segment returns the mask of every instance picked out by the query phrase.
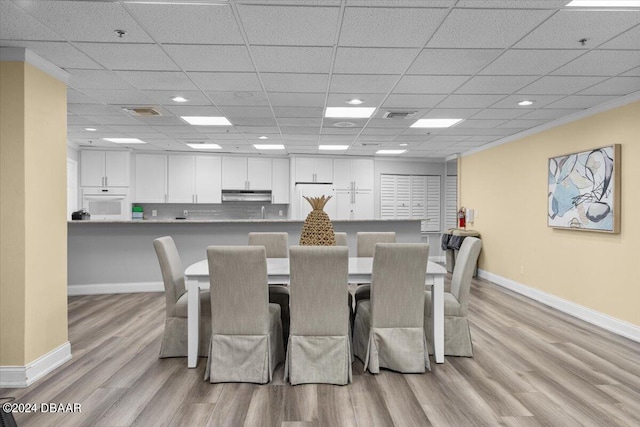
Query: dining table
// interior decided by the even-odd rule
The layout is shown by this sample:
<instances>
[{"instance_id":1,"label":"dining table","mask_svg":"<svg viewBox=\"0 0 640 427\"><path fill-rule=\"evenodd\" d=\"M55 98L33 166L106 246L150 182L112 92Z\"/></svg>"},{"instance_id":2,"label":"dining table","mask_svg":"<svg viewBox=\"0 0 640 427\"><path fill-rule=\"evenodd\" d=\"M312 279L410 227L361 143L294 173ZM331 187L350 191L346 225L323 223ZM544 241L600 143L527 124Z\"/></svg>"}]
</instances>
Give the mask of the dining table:
<instances>
[{"instance_id":1,"label":"dining table","mask_svg":"<svg viewBox=\"0 0 640 427\"><path fill-rule=\"evenodd\" d=\"M188 348L188 368L196 368L198 359L200 306L199 299L200 290L205 290L210 288L208 261L205 259L189 265L184 272L187 286ZM433 318L432 340L434 349L434 358L436 363L444 363L444 278L447 273L446 268L439 264L429 261L427 265L426 276L427 276L426 285L430 284L432 288L432 304L431 311ZM349 283L370 283L372 274L373 258L369 257L350 257L348 262L349 268L348 277ZM267 280L269 284L289 284L289 258L267 258Z\"/></svg>"}]
</instances>

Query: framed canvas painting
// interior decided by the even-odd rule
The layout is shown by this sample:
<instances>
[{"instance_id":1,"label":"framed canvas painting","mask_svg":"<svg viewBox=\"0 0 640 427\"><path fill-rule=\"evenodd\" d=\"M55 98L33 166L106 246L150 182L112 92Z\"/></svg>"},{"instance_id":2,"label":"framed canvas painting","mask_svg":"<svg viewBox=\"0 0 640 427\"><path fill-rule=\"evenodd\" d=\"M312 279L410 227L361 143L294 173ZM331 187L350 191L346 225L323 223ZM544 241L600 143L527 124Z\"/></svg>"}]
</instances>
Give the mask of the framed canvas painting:
<instances>
[{"instance_id":1,"label":"framed canvas painting","mask_svg":"<svg viewBox=\"0 0 640 427\"><path fill-rule=\"evenodd\" d=\"M550 158L548 164L548 226L565 229L614 233L620 233L620 143L607 146Z\"/></svg>"}]
</instances>

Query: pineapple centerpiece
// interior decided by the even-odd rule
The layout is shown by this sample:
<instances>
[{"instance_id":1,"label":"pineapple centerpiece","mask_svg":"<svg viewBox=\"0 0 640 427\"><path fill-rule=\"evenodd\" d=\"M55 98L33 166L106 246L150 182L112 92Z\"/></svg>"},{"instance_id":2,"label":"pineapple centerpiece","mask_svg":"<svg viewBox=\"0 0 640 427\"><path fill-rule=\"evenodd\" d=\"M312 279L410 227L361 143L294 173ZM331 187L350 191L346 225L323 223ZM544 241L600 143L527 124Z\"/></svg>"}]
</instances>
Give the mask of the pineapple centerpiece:
<instances>
[{"instance_id":1,"label":"pineapple centerpiece","mask_svg":"<svg viewBox=\"0 0 640 427\"><path fill-rule=\"evenodd\" d=\"M311 205L313 210L308 215L304 223L301 234L300 241L300 246L335 246L335 236L333 226L327 213L323 211L326 204L331 198L331 196L325 197L324 195L320 197L307 197L303 196Z\"/></svg>"}]
</instances>

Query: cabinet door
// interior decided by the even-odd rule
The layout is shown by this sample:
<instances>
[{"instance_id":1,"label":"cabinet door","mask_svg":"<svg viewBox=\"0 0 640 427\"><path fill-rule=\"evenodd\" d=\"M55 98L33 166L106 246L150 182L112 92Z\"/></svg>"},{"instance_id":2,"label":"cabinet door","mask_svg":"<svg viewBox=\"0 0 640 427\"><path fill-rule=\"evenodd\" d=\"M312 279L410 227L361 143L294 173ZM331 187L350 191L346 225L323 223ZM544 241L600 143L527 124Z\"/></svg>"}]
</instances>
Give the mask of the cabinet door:
<instances>
[{"instance_id":1,"label":"cabinet door","mask_svg":"<svg viewBox=\"0 0 640 427\"><path fill-rule=\"evenodd\" d=\"M166 203L166 175L167 167L166 163L167 159L166 155L148 154L137 154L135 160L135 198L132 202L145 203Z\"/></svg>"},{"instance_id":2,"label":"cabinet door","mask_svg":"<svg viewBox=\"0 0 640 427\"><path fill-rule=\"evenodd\" d=\"M193 156L169 155L167 159L167 202L172 203L195 203L195 183L194 179L195 173L195 160Z\"/></svg>"},{"instance_id":3,"label":"cabinet door","mask_svg":"<svg viewBox=\"0 0 640 427\"><path fill-rule=\"evenodd\" d=\"M441 214L441 181L440 176L426 176L426 217L428 221L422 223L422 231L431 232L440 232Z\"/></svg>"},{"instance_id":4,"label":"cabinet door","mask_svg":"<svg viewBox=\"0 0 640 427\"><path fill-rule=\"evenodd\" d=\"M268 158L247 158L247 181L249 182L247 190L272 190L272 160Z\"/></svg>"},{"instance_id":5,"label":"cabinet door","mask_svg":"<svg viewBox=\"0 0 640 427\"><path fill-rule=\"evenodd\" d=\"M333 183L333 159L317 158L319 159L315 159L315 182L322 183Z\"/></svg>"},{"instance_id":6,"label":"cabinet door","mask_svg":"<svg viewBox=\"0 0 640 427\"><path fill-rule=\"evenodd\" d=\"M100 187L105 186L104 179L104 165L105 153L102 151L81 151L80 160L80 168L81 172L80 177L80 182L81 186L91 186Z\"/></svg>"},{"instance_id":7,"label":"cabinet door","mask_svg":"<svg viewBox=\"0 0 640 427\"><path fill-rule=\"evenodd\" d=\"M352 161L348 159L334 159L333 162L333 183L335 187L336 191L343 190L351 191L352 185L353 180L350 172L351 168Z\"/></svg>"},{"instance_id":8,"label":"cabinet door","mask_svg":"<svg viewBox=\"0 0 640 427\"><path fill-rule=\"evenodd\" d=\"M315 172L315 160L312 158L295 158L295 183L309 183L314 182Z\"/></svg>"},{"instance_id":9,"label":"cabinet door","mask_svg":"<svg viewBox=\"0 0 640 427\"><path fill-rule=\"evenodd\" d=\"M129 175L130 171L130 152L114 151L107 151L105 154L105 185L111 187L128 187L130 183Z\"/></svg>"},{"instance_id":10,"label":"cabinet door","mask_svg":"<svg viewBox=\"0 0 640 427\"><path fill-rule=\"evenodd\" d=\"M195 161L195 185L196 203L221 203L221 158L210 156L196 156Z\"/></svg>"},{"instance_id":11,"label":"cabinet door","mask_svg":"<svg viewBox=\"0 0 640 427\"><path fill-rule=\"evenodd\" d=\"M272 204L290 204L290 194L291 188L289 176L290 174L290 170L289 159L283 158L274 158L272 161Z\"/></svg>"},{"instance_id":12,"label":"cabinet door","mask_svg":"<svg viewBox=\"0 0 640 427\"><path fill-rule=\"evenodd\" d=\"M373 190L356 190L354 197L355 202L352 206L352 212L351 219L374 219L374 197Z\"/></svg>"},{"instance_id":13,"label":"cabinet door","mask_svg":"<svg viewBox=\"0 0 640 427\"><path fill-rule=\"evenodd\" d=\"M247 157L222 157L222 189L229 190L245 190L247 186Z\"/></svg>"},{"instance_id":14,"label":"cabinet door","mask_svg":"<svg viewBox=\"0 0 640 427\"><path fill-rule=\"evenodd\" d=\"M374 161L371 159L355 159L351 161L350 169L351 173L351 179L355 184L356 190L369 190L373 191L374 185ZM338 171L334 170L334 176Z\"/></svg>"},{"instance_id":15,"label":"cabinet door","mask_svg":"<svg viewBox=\"0 0 640 427\"><path fill-rule=\"evenodd\" d=\"M332 217L331 219L344 220L352 219L353 205L353 198L352 191L348 190L336 190L334 198L335 198L335 218Z\"/></svg>"}]
</instances>

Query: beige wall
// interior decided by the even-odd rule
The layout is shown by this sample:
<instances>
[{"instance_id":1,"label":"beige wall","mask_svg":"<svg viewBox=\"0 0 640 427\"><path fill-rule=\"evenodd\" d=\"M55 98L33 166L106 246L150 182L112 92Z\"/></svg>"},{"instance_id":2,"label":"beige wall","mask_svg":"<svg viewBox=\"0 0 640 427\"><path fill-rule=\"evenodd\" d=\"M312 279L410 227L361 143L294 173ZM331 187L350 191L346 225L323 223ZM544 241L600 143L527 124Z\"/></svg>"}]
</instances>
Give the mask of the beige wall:
<instances>
[{"instance_id":1,"label":"beige wall","mask_svg":"<svg viewBox=\"0 0 640 427\"><path fill-rule=\"evenodd\" d=\"M2 235L1 258L2 266L0 290L2 314L0 365L25 365L67 342L67 258L66 193L66 84L28 64L15 62L0 63L2 86L0 95L2 139L1 164L2 168L2 202L0 224Z\"/></svg>"},{"instance_id":2,"label":"beige wall","mask_svg":"<svg viewBox=\"0 0 640 427\"><path fill-rule=\"evenodd\" d=\"M636 164L640 159L640 101L630 104L459 159L460 205L479 211L473 227L482 234L484 245L479 268L573 302L635 325L640 325L640 290L637 267L640 260L640 169ZM612 234L554 229L547 227L547 168L549 157L615 143L621 144L621 234Z\"/></svg>"}]
</instances>

